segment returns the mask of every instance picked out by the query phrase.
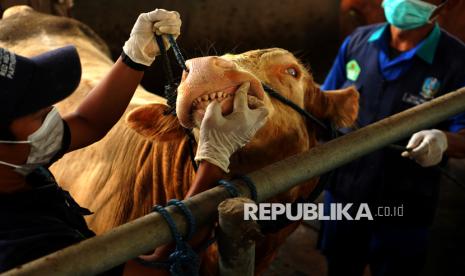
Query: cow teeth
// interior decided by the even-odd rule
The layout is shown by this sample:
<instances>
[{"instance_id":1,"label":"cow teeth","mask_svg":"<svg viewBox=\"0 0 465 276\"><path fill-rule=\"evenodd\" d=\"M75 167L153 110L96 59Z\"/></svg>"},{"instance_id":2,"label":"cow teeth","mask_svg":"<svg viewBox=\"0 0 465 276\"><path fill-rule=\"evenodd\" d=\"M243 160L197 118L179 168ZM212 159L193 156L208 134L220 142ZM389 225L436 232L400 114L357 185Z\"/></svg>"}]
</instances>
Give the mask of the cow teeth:
<instances>
[{"instance_id":1,"label":"cow teeth","mask_svg":"<svg viewBox=\"0 0 465 276\"><path fill-rule=\"evenodd\" d=\"M211 93L213 94L209 94L209 98L213 100L214 99L216 98L216 93Z\"/></svg>"},{"instance_id":2,"label":"cow teeth","mask_svg":"<svg viewBox=\"0 0 465 276\"><path fill-rule=\"evenodd\" d=\"M218 93L218 98L222 98L223 96L223 92L221 91L219 92Z\"/></svg>"},{"instance_id":3,"label":"cow teeth","mask_svg":"<svg viewBox=\"0 0 465 276\"><path fill-rule=\"evenodd\" d=\"M202 100L207 101L209 100L209 96L207 95L203 95L202 98Z\"/></svg>"}]
</instances>

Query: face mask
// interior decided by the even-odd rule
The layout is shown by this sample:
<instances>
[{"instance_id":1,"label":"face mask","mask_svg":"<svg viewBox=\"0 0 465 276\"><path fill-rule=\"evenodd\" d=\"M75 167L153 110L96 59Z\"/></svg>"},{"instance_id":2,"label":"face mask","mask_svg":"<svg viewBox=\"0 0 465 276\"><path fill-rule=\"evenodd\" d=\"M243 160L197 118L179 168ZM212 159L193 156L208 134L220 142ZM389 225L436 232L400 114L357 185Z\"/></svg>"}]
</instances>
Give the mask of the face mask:
<instances>
[{"instance_id":1,"label":"face mask","mask_svg":"<svg viewBox=\"0 0 465 276\"><path fill-rule=\"evenodd\" d=\"M447 2L444 2L438 6L425 2L418 0L384 0L382 4L385 14L387 21L394 26L400 29L404 30L408 30L417 28L422 26L430 22L431 17L435 11Z\"/></svg>"},{"instance_id":2,"label":"face mask","mask_svg":"<svg viewBox=\"0 0 465 276\"><path fill-rule=\"evenodd\" d=\"M19 173L23 175L26 175L30 173L40 166L47 165L56 154L61 150L64 131L64 127L62 119L55 107L50 111L47 115L41 127L29 136L28 135L27 141L4 141L0 140L0 143L17 144L30 144L30 152L26 163L22 165L17 165L1 161L0 164L12 167Z\"/></svg>"}]
</instances>

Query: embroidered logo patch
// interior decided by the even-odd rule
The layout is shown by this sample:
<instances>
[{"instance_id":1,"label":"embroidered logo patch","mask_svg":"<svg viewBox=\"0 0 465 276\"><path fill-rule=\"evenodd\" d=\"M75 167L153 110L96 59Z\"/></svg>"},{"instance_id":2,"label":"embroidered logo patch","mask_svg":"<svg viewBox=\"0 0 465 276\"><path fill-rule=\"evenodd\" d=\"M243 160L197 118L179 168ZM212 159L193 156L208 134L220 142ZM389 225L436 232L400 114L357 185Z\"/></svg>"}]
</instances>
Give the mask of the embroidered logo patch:
<instances>
[{"instance_id":1,"label":"embroidered logo patch","mask_svg":"<svg viewBox=\"0 0 465 276\"><path fill-rule=\"evenodd\" d=\"M421 104L425 102L427 102L427 100L420 96L408 93L405 93L403 96L402 100L406 103L410 104L415 106Z\"/></svg>"},{"instance_id":2,"label":"embroidered logo patch","mask_svg":"<svg viewBox=\"0 0 465 276\"><path fill-rule=\"evenodd\" d=\"M356 81L358 78L361 72L361 69L357 61L355 60L350 60L346 65L347 79L352 81Z\"/></svg>"},{"instance_id":3,"label":"embroidered logo patch","mask_svg":"<svg viewBox=\"0 0 465 276\"><path fill-rule=\"evenodd\" d=\"M423 84L421 93L420 94L423 98L428 99L433 99L435 95L436 95L440 88L440 83L438 79L433 77L428 77L430 78L426 78Z\"/></svg>"},{"instance_id":4,"label":"embroidered logo patch","mask_svg":"<svg viewBox=\"0 0 465 276\"><path fill-rule=\"evenodd\" d=\"M5 77L11 79L13 79L15 71L16 63L16 56L8 51L0 48L0 75L1 77Z\"/></svg>"}]
</instances>

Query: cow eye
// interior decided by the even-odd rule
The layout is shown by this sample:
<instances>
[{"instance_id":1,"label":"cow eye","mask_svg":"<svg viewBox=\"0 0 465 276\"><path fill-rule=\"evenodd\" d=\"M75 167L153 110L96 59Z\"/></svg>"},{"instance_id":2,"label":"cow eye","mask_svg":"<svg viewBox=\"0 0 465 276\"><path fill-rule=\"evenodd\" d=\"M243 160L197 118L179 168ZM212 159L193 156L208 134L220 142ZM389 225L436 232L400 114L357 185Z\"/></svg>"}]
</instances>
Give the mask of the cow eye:
<instances>
[{"instance_id":1,"label":"cow eye","mask_svg":"<svg viewBox=\"0 0 465 276\"><path fill-rule=\"evenodd\" d=\"M288 68L287 68L286 72L290 75L294 77L295 78L299 77L298 76L298 72L297 69L296 69L292 67Z\"/></svg>"}]
</instances>

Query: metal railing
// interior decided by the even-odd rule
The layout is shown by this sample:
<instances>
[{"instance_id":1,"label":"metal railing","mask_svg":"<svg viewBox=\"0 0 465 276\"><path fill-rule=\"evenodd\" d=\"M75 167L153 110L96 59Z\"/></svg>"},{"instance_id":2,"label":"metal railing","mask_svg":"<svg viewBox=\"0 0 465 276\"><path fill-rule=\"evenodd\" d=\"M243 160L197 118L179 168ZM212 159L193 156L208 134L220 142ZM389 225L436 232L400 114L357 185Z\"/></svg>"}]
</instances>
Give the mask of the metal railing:
<instances>
[{"instance_id":1,"label":"metal railing","mask_svg":"<svg viewBox=\"0 0 465 276\"><path fill-rule=\"evenodd\" d=\"M380 121L339 138L314 148L307 152L296 155L268 166L248 175L256 184L258 195L258 201L262 201L287 190L306 180L313 178L369 153L406 137L419 130L430 127L452 116L465 111L465 87L457 91L445 95ZM96 237L87 240L26 264L19 268L6 272L3 276L24 275L30 276L37 275L91 275L100 273L152 249L172 241L169 229L163 218L157 213L151 213ZM215 217L218 204L230 196L223 187L216 187L184 201L196 218L199 225L207 223ZM172 215L181 233L186 234L187 226L185 219L174 207L166 208ZM242 194L248 195L248 188L237 183Z\"/></svg>"}]
</instances>

